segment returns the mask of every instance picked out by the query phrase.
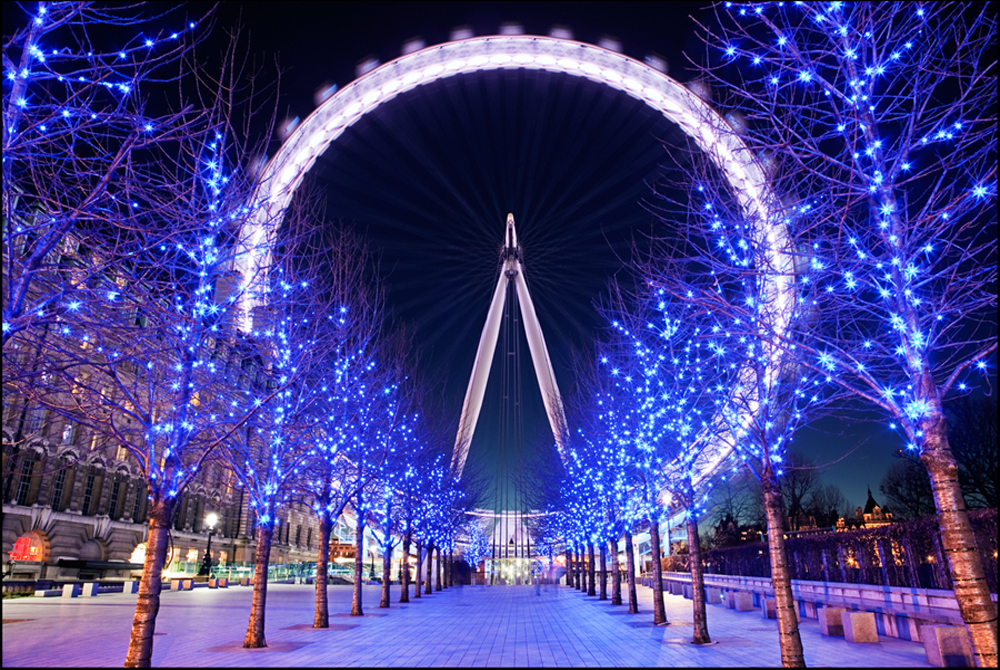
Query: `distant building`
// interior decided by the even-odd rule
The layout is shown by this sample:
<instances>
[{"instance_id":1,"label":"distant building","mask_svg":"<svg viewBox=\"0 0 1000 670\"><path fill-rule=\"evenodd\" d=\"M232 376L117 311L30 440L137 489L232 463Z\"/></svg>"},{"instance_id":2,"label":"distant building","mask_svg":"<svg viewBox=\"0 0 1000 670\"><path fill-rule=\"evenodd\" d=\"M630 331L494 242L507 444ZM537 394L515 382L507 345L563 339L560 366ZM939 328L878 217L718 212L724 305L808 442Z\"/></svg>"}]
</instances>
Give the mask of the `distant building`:
<instances>
[{"instance_id":1,"label":"distant building","mask_svg":"<svg viewBox=\"0 0 1000 670\"><path fill-rule=\"evenodd\" d=\"M841 531L866 527L870 528L889 524L894 522L892 512L887 508L882 508L875 500L869 487L867 491L867 499L864 507L857 507L853 518L846 518L842 517L837 521L836 530Z\"/></svg>"}]
</instances>

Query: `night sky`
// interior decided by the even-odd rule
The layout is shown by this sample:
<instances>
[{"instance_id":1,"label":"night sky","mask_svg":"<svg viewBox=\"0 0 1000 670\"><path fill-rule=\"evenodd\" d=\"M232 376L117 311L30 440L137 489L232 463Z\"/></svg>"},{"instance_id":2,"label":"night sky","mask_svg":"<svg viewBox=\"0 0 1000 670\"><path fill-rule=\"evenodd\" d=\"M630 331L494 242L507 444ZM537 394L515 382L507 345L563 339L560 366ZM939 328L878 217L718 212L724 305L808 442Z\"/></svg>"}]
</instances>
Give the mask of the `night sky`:
<instances>
[{"instance_id":1,"label":"night sky","mask_svg":"<svg viewBox=\"0 0 1000 670\"><path fill-rule=\"evenodd\" d=\"M551 73L505 70L451 77L400 96L379 107L345 132L317 163L309 176L326 198L328 218L353 223L378 252L392 318L413 331L421 376L439 385L453 435L495 281L506 213L513 212L526 263L526 275L561 389L566 395L575 386L570 366L574 355L586 355L604 326L594 306L613 276L627 284L630 246L650 234L669 235L671 228L648 211L655 204L650 187L684 166L684 137L673 125L635 99L585 80ZM690 15L704 14L703 3L669 2L392 3L226 2L216 9L217 24L204 53L224 44L227 31L242 23L250 53L274 73L276 57L281 69L278 115L305 118L314 109L313 92L330 82L342 87L354 79L355 64L372 56L385 63L399 56L402 43L416 37L430 45L445 42L454 26L469 26L476 36L497 34L503 22L520 22L526 34L547 34L554 24L569 27L579 41L595 43L604 35L620 40L624 54L640 60L652 52L668 60L670 75L683 83L693 78L684 53L699 61L704 50L697 39ZM792 447L825 466L823 480L840 486L851 506L864 505L866 485L876 491L899 443L884 419L858 423L859 417L822 419L797 435ZM542 466L551 453L551 439L526 347L522 345L527 467ZM469 461L472 467L493 468L499 411L498 368L495 364ZM212 5L194 1L178 11L201 15ZM5 26L18 11L5 2Z\"/></svg>"},{"instance_id":2,"label":"night sky","mask_svg":"<svg viewBox=\"0 0 1000 670\"><path fill-rule=\"evenodd\" d=\"M413 330L422 374L442 386L449 426L455 427L498 270L498 255L507 211L514 213L525 258L527 277L562 392L573 391L572 356L588 354L603 324L594 306L613 276L627 283L630 246L650 234L669 234L669 226L649 213L654 201L649 186L683 167L683 135L662 117L634 99L578 77L506 69L448 78L393 99L356 123L322 156L310 176L326 196L328 217L354 223L379 251L393 317ZM385 63L399 56L402 43L417 36L429 45L445 42L454 26L469 26L477 36L498 33L502 22L519 22L527 34L547 34L554 24L569 27L579 41L595 43L603 36L618 38L626 55L641 60L651 52L667 59L671 76L683 82L694 78L686 54L699 61L703 53L690 16L704 15L704 3L563 3L304 3L224 3L219 9L217 30L243 20L252 53L278 59L282 70L279 115L304 118L314 109L313 91L330 82L342 87L353 80L355 64L372 56ZM851 506L863 505L868 485L879 499L878 484L893 461L898 439L874 412L866 422L825 417L797 433L792 447L824 467L822 480L839 485ZM551 437L524 345L522 365L527 467L542 467L551 453ZM492 472L499 430L499 364L495 362L470 457L470 467Z\"/></svg>"}]
</instances>

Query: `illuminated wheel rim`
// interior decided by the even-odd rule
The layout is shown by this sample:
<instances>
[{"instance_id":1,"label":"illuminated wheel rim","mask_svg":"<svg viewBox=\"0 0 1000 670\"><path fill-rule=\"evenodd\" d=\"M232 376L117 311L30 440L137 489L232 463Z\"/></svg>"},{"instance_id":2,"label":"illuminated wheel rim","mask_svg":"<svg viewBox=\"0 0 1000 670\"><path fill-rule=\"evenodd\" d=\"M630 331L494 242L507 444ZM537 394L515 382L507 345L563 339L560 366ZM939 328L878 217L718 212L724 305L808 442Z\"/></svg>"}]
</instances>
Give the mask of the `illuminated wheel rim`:
<instances>
[{"instance_id":1,"label":"illuminated wheel rim","mask_svg":"<svg viewBox=\"0 0 1000 670\"><path fill-rule=\"evenodd\" d=\"M641 100L673 122L707 154L731 186L745 218L763 223L757 244L768 270L763 291L769 298L770 326L780 336L786 329L793 303L793 260L787 248L787 230L781 217L772 216L776 203L758 163L731 126L705 102L681 84L655 68L605 48L562 38L520 35L477 37L427 47L379 66L332 95L311 113L294 131L264 168L254 199L251 219L241 234L241 244L246 251L235 266L245 285L261 281L258 269L267 264L272 239L295 192L316 160L344 131L373 109L412 89L452 76L490 70L523 68L583 77ZM734 449L733 440L716 439L696 467L694 483L702 482L727 459ZM245 327L249 324L251 309L259 300L251 289L241 304ZM780 363L775 353L770 365L775 374Z\"/></svg>"}]
</instances>

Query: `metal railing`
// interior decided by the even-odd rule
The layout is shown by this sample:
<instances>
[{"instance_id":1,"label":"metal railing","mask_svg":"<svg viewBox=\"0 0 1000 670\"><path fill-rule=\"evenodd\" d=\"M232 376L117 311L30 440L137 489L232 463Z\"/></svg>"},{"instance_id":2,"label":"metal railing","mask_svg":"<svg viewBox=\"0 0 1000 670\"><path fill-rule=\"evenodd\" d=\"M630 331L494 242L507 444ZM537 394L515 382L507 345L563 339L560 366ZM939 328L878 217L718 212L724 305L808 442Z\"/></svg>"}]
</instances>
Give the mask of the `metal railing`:
<instances>
[{"instance_id":1,"label":"metal railing","mask_svg":"<svg viewBox=\"0 0 1000 670\"><path fill-rule=\"evenodd\" d=\"M268 581L276 581L288 579L297 579L316 578L316 563L288 563L268 566ZM232 581L242 578L249 578L254 575L255 565L250 562L240 564L213 565L211 571L211 578L227 578ZM353 567L345 567L331 563L328 567L328 575L340 577L353 581ZM172 569L171 572L183 572L195 577L201 564L196 563L179 563L179 569Z\"/></svg>"}]
</instances>

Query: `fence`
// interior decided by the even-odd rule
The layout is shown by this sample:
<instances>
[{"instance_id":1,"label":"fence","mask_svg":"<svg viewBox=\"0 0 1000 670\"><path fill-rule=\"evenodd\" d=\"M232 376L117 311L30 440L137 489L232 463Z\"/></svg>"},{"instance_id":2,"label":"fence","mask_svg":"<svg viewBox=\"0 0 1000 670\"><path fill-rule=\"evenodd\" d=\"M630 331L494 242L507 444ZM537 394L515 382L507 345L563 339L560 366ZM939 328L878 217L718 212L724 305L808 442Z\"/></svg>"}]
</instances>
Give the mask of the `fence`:
<instances>
[{"instance_id":1,"label":"fence","mask_svg":"<svg viewBox=\"0 0 1000 670\"><path fill-rule=\"evenodd\" d=\"M832 582L951 590L952 586L941 544L939 527L935 516L910 521L848 531L823 533L789 538L785 542L793 579ZM703 567L707 574L770 577L770 561L767 544L758 542L703 552ZM997 509L970 510L970 518L990 592L997 593ZM673 571L685 571L689 569L686 555L676 555L664 559L664 568Z\"/></svg>"},{"instance_id":2,"label":"fence","mask_svg":"<svg viewBox=\"0 0 1000 670\"><path fill-rule=\"evenodd\" d=\"M316 578L316 563L288 563L286 564L270 565L268 569L268 581L299 578ZM211 574L213 578L225 577L233 581L253 576L255 567L252 563L218 566L212 565ZM354 571L353 566L342 566L331 563L328 567L328 575L341 577L353 581ZM191 574L197 574L197 566L195 566Z\"/></svg>"}]
</instances>

